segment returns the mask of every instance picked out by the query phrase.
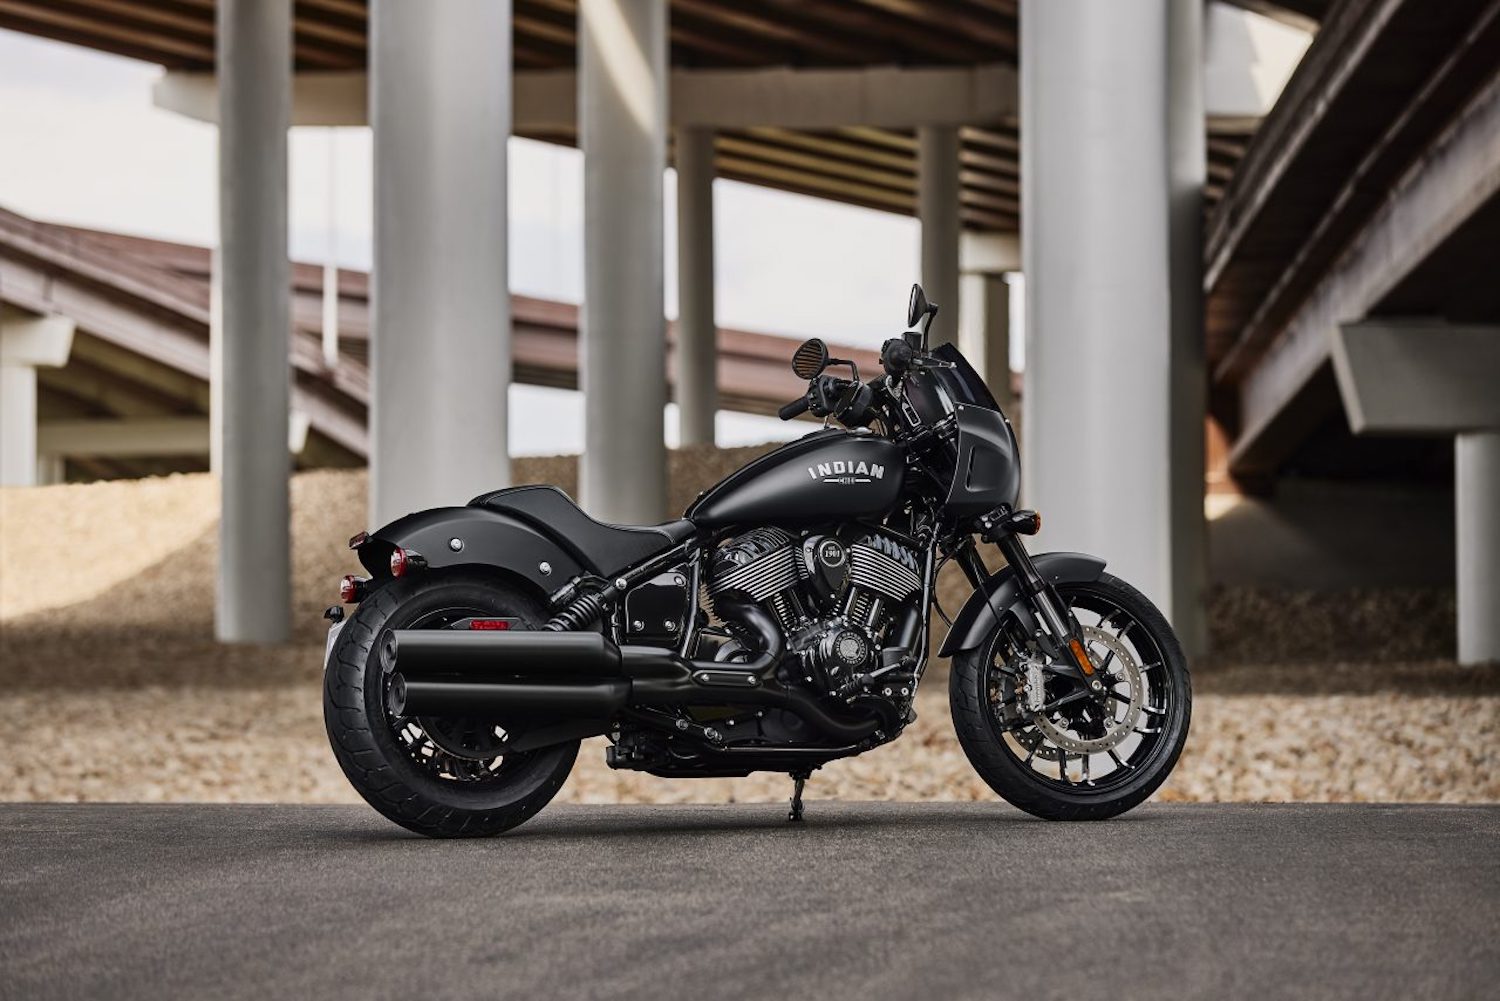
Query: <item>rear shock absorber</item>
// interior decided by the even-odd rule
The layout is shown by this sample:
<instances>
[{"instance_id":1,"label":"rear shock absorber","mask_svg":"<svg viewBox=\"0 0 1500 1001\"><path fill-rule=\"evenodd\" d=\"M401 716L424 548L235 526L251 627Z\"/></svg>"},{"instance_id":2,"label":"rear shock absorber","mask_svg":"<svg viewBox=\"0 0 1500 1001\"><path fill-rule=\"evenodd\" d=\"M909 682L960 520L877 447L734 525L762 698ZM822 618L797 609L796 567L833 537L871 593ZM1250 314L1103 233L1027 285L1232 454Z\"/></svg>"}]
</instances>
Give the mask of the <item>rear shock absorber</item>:
<instances>
[{"instance_id":1,"label":"rear shock absorber","mask_svg":"<svg viewBox=\"0 0 1500 1001\"><path fill-rule=\"evenodd\" d=\"M580 580L568 588L575 593L566 603L542 628L546 631L564 632L589 629L599 621L605 609L619 592L617 585L595 578L591 580Z\"/></svg>"}]
</instances>

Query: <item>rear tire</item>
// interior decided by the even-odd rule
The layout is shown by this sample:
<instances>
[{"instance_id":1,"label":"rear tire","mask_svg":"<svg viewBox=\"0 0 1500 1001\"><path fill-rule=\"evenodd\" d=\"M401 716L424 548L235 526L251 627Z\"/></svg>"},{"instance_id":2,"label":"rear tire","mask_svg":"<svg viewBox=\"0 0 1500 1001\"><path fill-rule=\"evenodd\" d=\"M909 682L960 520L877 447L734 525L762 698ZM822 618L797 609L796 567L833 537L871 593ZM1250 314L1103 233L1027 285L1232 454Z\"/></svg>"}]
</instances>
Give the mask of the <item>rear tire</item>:
<instances>
[{"instance_id":1,"label":"rear tire","mask_svg":"<svg viewBox=\"0 0 1500 1001\"><path fill-rule=\"evenodd\" d=\"M955 657L950 677L950 705L958 739L973 767L991 788L1009 803L1033 815L1049 820L1099 820L1122 814L1148 799L1169 776L1185 744L1191 715L1191 687L1186 660L1176 636L1160 611L1139 591L1112 575L1104 574L1095 582L1058 585L1062 598L1075 608L1114 606L1119 612L1108 619L1131 624L1121 630L1136 660L1147 666L1142 674L1157 701L1141 715L1141 726L1156 731L1110 749L1109 756L1123 755L1124 765L1100 781L1098 771L1081 771L1081 778L1095 778L1094 787L1069 779L1067 752L1061 755L1061 768L1028 755L1024 762L1015 748L1027 749L1001 718L1006 683L1001 668L1009 653L1005 631L998 626L980 645ZM1085 758L1113 768L1105 753L1073 754L1074 763ZM1080 624L1092 626L1089 616L1080 613ZM1045 764L1053 775L1037 770Z\"/></svg>"},{"instance_id":2,"label":"rear tire","mask_svg":"<svg viewBox=\"0 0 1500 1001\"><path fill-rule=\"evenodd\" d=\"M501 755L486 763L458 757L440 749L412 720L394 718L387 710L386 678L378 643L389 629L435 628L464 615L520 618L526 628L537 629L546 618L538 601L506 582L477 573L433 571L391 582L375 591L356 610L339 633L325 670L324 703L325 724L335 756L355 790L382 815L407 829L429 837L484 837L507 831L535 815L553 798L569 775L579 749L578 739L535 750Z\"/></svg>"}]
</instances>

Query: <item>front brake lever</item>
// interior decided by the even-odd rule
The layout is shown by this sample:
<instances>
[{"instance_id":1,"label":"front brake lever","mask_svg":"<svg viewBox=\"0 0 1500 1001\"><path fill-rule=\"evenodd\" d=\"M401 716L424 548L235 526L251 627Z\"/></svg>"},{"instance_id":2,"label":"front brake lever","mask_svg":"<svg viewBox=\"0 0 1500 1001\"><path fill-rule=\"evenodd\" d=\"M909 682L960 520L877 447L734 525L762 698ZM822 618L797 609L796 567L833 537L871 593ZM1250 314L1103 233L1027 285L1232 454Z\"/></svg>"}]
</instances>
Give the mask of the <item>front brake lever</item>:
<instances>
[{"instance_id":1,"label":"front brake lever","mask_svg":"<svg viewBox=\"0 0 1500 1001\"><path fill-rule=\"evenodd\" d=\"M856 399L862 384L856 380L851 382L834 408L830 416L836 417L842 421L844 415Z\"/></svg>"}]
</instances>

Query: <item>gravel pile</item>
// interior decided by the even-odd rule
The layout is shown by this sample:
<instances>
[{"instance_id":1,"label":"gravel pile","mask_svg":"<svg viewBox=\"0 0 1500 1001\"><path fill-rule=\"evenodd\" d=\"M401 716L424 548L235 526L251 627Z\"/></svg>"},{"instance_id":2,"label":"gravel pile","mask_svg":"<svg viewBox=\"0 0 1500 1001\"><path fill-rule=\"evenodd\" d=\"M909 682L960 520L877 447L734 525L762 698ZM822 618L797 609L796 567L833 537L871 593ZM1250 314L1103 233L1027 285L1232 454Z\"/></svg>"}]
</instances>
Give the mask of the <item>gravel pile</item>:
<instances>
[{"instance_id":1,"label":"gravel pile","mask_svg":"<svg viewBox=\"0 0 1500 1001\"><path fill-rule=\"evenodd\" d=\"M104 695L40 690L0 696L0 712L12 725L7 751L0 759L0 800L283 802L348 802L357 800L327 748L316 681L257 689L154 686ZM1160 798L1171 801L1494 802L1500 794L1500 693L1463 696L1386 692L1374 694L1262 695L1206 694L1198 697L1188 749ZM952 732L942 685L920 694L918 722L896 742L862 757L833 763L816 774L809 788L814 799L974 800L994 797L970 768ZM672 781L605 767L602 738L587 741L561 800L598 803L773 801L785 798L790 786L784 776Z\"/></svg>"},{"instance_id":2,"label":"gravel pile","mask_svg":"<svg viewBox=\"0 0 1500 1001\"><path fill-rule=\"evenodd\" d=\"M273 648L220 647L212 641L216 490L209 476L189 475L142 481L0 490L0 709L12 728L0 765L0 800L167 800L341 802L354 798L326 747L320 714L321 609L332 601L337 576L357 569L343 541L363 525L365 478L361 472L302 473L293 480L294 632L292 643ZM1195 668L1196 718L1187 753L1162 797L1180 800L1394 800L1468 802L1500 800L1500 670L1462 670L1441 658L1452 635L1452 599L1442 592L1386 592L1321 596L1239 590L1215 592L1210 610L1219 656ZM810 787L815 798L972 799L992 795L974 776L952 735L940 665L923 685L917 725L893 746L821 770ZM781 801L789 784L781 777L673 782L606 769L598 740L589 742L563 798L588 802ZM761 449L689 449L672 455L674 508ZM573 458L519 460L516 479L575 483ZM939 589L951 614L967 592L961 577L949 570Z\"/></svg>"}]
</instances>

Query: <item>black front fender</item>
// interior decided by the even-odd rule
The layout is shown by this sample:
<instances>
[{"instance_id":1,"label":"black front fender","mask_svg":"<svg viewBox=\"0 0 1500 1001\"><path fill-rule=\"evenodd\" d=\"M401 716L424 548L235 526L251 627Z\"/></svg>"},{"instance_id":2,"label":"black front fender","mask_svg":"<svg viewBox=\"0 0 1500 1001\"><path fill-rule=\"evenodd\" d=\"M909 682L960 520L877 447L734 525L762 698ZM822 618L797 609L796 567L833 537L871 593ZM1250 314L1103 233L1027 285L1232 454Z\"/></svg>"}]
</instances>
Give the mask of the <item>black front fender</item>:
<instances>
[{"instance_id":1,"label":"black front fender","mask_svg":"<svg viewBox=\"0 0 1500 1001\"><path fill-rule=\"evenodd\" d=\"M515 518L480 507L434 508L405 516L372 533L358 551L361 563L376 577L389 577L389 556L395 547L419 554L430 569L469 566L500 568L529 582L545 595L557 590L584 570L559 543Z\"/></svg>"},{"instance_id":2,"label":"black front fender","mask_svg":"<svg viewBox=\"0 0 1500 1001\"><path fill-rule=\"evenodd\" d=\"M993 574L969 598L954 621L939 652L943 658L977 647L1012 608L1020 604L1024 599L1021 583L1013 568L1007 566ZM1106 564L1103 559L1082 553L1056 552L1034 555L1033 561L1040 575L1050 584L1091 582L1099 578Z\"/></svg>"}]
</instances>

